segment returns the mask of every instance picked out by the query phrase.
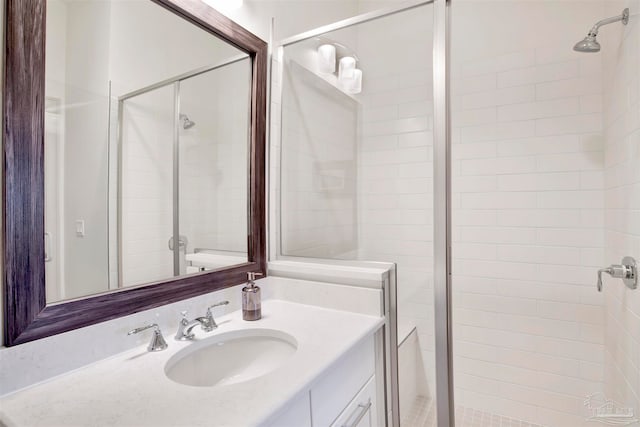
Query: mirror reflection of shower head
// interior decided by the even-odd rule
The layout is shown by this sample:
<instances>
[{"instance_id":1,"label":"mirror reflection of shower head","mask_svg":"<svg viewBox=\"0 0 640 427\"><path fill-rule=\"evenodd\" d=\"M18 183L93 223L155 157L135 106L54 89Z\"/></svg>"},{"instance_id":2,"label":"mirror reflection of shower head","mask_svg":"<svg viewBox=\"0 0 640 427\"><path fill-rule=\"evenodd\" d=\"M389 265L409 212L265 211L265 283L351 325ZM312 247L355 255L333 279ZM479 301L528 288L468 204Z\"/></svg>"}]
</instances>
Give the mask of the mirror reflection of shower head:
<instances>
[{"instance_id":1,"label":"mirror reflection of shower head","mask_svg":"<svg viewBox=\"0 0 640 427\"><path fill-rule=\"evenodd\" d=\"M596 38L600 27L609 24L621 21L623 25L627 25L629 18L629 9L625 8L621 15L601 20L597 22L589 32L585 38L574 45L574 51L588 53L595 53L600 51L601 47Z\"/></svg>"},{"instance_id":2,"label":"mirror reflection of shower head","mask_svg":"<svg viewBox=\"0 0 640 427\"><path fill-rule=\"evenodd\" d=\"M197 124L193 121L191 121L187 115L182 113L179 115L179 119L182 124L183 129L189 129L195 126Z\"/></svg>"}]
</instances>

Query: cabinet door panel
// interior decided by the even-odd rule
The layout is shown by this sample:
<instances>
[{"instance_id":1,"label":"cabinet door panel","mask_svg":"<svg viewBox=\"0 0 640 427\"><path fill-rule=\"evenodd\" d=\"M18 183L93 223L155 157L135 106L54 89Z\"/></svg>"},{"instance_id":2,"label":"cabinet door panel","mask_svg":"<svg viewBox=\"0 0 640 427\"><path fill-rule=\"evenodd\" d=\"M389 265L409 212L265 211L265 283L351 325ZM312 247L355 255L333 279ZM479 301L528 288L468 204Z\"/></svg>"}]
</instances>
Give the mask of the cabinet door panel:
<instances>
[{"instance_id":1,"label":"cabinet door panel","mask_svg":"<svg viewBox=\"0 0 640 427\"><path fill-rule=\"evenodd\" d=\"M314 427L326 427L331 425L372 376L375 370L375 356L373 336L369 336L362 341L337 361L329 370L311 389L312 423Z\"/></svg>"},{"instance_id":2,"label":"cabinet door panel","mask_svg":"<svg viewBox=\"0 0 640 427\"><path fill-rule=\"evenodd\" d=\"M376 388L375 375L369 379L369 380L356 396L340 415L336 421L332 425L332 427L378 427L376 400Z\"/></svg>"}]
</instances>

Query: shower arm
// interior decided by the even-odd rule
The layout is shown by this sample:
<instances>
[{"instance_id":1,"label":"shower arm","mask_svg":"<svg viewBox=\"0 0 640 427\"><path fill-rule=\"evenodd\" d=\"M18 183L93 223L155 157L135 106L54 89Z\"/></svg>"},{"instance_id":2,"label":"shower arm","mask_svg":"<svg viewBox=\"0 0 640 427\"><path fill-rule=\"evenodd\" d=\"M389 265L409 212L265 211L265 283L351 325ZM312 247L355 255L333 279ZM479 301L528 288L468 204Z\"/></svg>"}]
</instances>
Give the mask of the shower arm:
<instances>
[{"instance_id":1,"label":"shower arm","mask_svg":"<svg viewBox=\"0 0 640 427\"><path fill-rule=\"evenodd\" d=\"M621 21L625 26L628 22L629 18L629 10L625 9L621 15L616 16L600 20L593 26L588 35L593 37L597 36L600 27L613 23Z\"/></svg>"}]
</instances>

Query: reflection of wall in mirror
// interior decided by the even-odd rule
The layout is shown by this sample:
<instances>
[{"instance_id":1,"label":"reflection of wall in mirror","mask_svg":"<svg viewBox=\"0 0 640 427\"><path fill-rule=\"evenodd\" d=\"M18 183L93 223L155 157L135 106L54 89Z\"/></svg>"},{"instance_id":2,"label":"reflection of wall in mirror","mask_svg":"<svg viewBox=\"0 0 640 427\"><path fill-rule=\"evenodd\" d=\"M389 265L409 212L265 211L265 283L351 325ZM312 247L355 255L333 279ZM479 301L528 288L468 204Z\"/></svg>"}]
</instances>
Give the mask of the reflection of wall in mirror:
<instances>
[{"instance_id":1,"label":"reflection of wall in mirror","mask_svg":"<svg viewBox=\"0 0 640 427\"><path fill-rule=\"evenodd\" d=\"M116 196L114 177L117 152L108 144L117 140L112 135L117 121L109 97L113 100L125 93L237 54L237 50L152 2L130 1L93 1L71 2L60 0L47 0L47 23L46 86L47 96L60 99L64 138L60 140L63 155L59 162L63 182L58 213L64 225L48 231L65 242L57 255L61 268L56 282L63 286L57 298L71 298L105 291L118 285L117 231ZM167 251L166 241L172 233L171 226L161 233L155 230L156 239L163 238L163 251ZM77 220L83 220L86 228L84 236L76 235L75 224ZM157 273L155 279L171 277ZM170 102L165 108L174 109ZM58 299L51 294L50 300Z\"/></svg>"},{"instance_id":2,"label":"reflection of wall in mirror","mask_svg":"<svg viewBox=\"0 0 640 427\"><path fill-rule=\"evenodd\" d=\"M248 147L250 61L244 60L185 81L181 85L181 108L198 124L193 128L180 131L180 229L190 237L190 252L197 248L247 253L247 189L248 175L247 171Z\"/></svg>"},{"instance_id":3,"label":"reflection of wall in mirror","mask_svg":"<svg viewBox=\"0 0 640 427\"><path fill-rule=\"evenodd\" d=\"M47 18L47 75L46 85L47 97L59 100L63 106L57 112L62 125L57 136L60 146L57 175L61 178L63 185L58 186L57 196L60 201L57 205L61 225L47 230L60 244L58 249L52 254L59 265L57 279L60 298L70 298L107 290L107 229L106 198L107 130L108 82L108 57L104 54L109 44L109 4L102 2L64 2L57 0L49 0ZM76 220L83 220L87 226L85 237L77 237L74 225ZM48 190L57 186L47 186Z\"/></svg>"},{"instance_id":4,"label":"reflection of wall in mirror","mask_svg":"<svg viewBox=\"0 0 640 427\"><path fill-rule=\"evenodd\" d=\"M173 117L174 91L172 85L143 94L124 102L122 114L121 171L121 216L122 238L121 245L122 255L121 259L122 281L123 286L168 278L173 276L173 257L167 243L173 232L173 219L172 215L173 197Z\"/></svg>"}]
</instances>

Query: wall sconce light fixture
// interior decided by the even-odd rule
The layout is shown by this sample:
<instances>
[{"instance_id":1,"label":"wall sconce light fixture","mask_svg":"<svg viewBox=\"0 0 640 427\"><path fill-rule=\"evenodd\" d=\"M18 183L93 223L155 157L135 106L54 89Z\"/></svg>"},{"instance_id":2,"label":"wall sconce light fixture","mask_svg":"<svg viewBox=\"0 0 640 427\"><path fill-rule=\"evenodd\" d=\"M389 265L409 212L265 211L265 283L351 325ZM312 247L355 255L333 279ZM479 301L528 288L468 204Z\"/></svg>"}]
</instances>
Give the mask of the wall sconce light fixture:
<instances>
[{"instance_id":1,"label":"wall sconce light fixture","mask_svg":"<svg viewBox=\"0 0 640 427\"><path fill-rule=\"evenodd\" d=\"M335 73L336 65L336 49L334 45L330 44L323 44L317 48L318 54L318 65L320 73L330 74Z\"/></svg>"},{"instance_id":2,"label":"wall sconce light fixture","mask_svg":"<svg viewBox=\"0 0 640 427\"><path fill-rule=\"evenodd\" d=\"M362 71L356 67L358 61L357 57L353 54L343 45L325 40L319 39L321 43L317 49L317 61L318 71L323 74L336 74L336 61L338 64L337 77L338 85L345 93L352 94L359 94L362 90Z\"/></svg>"}]
</instances>

